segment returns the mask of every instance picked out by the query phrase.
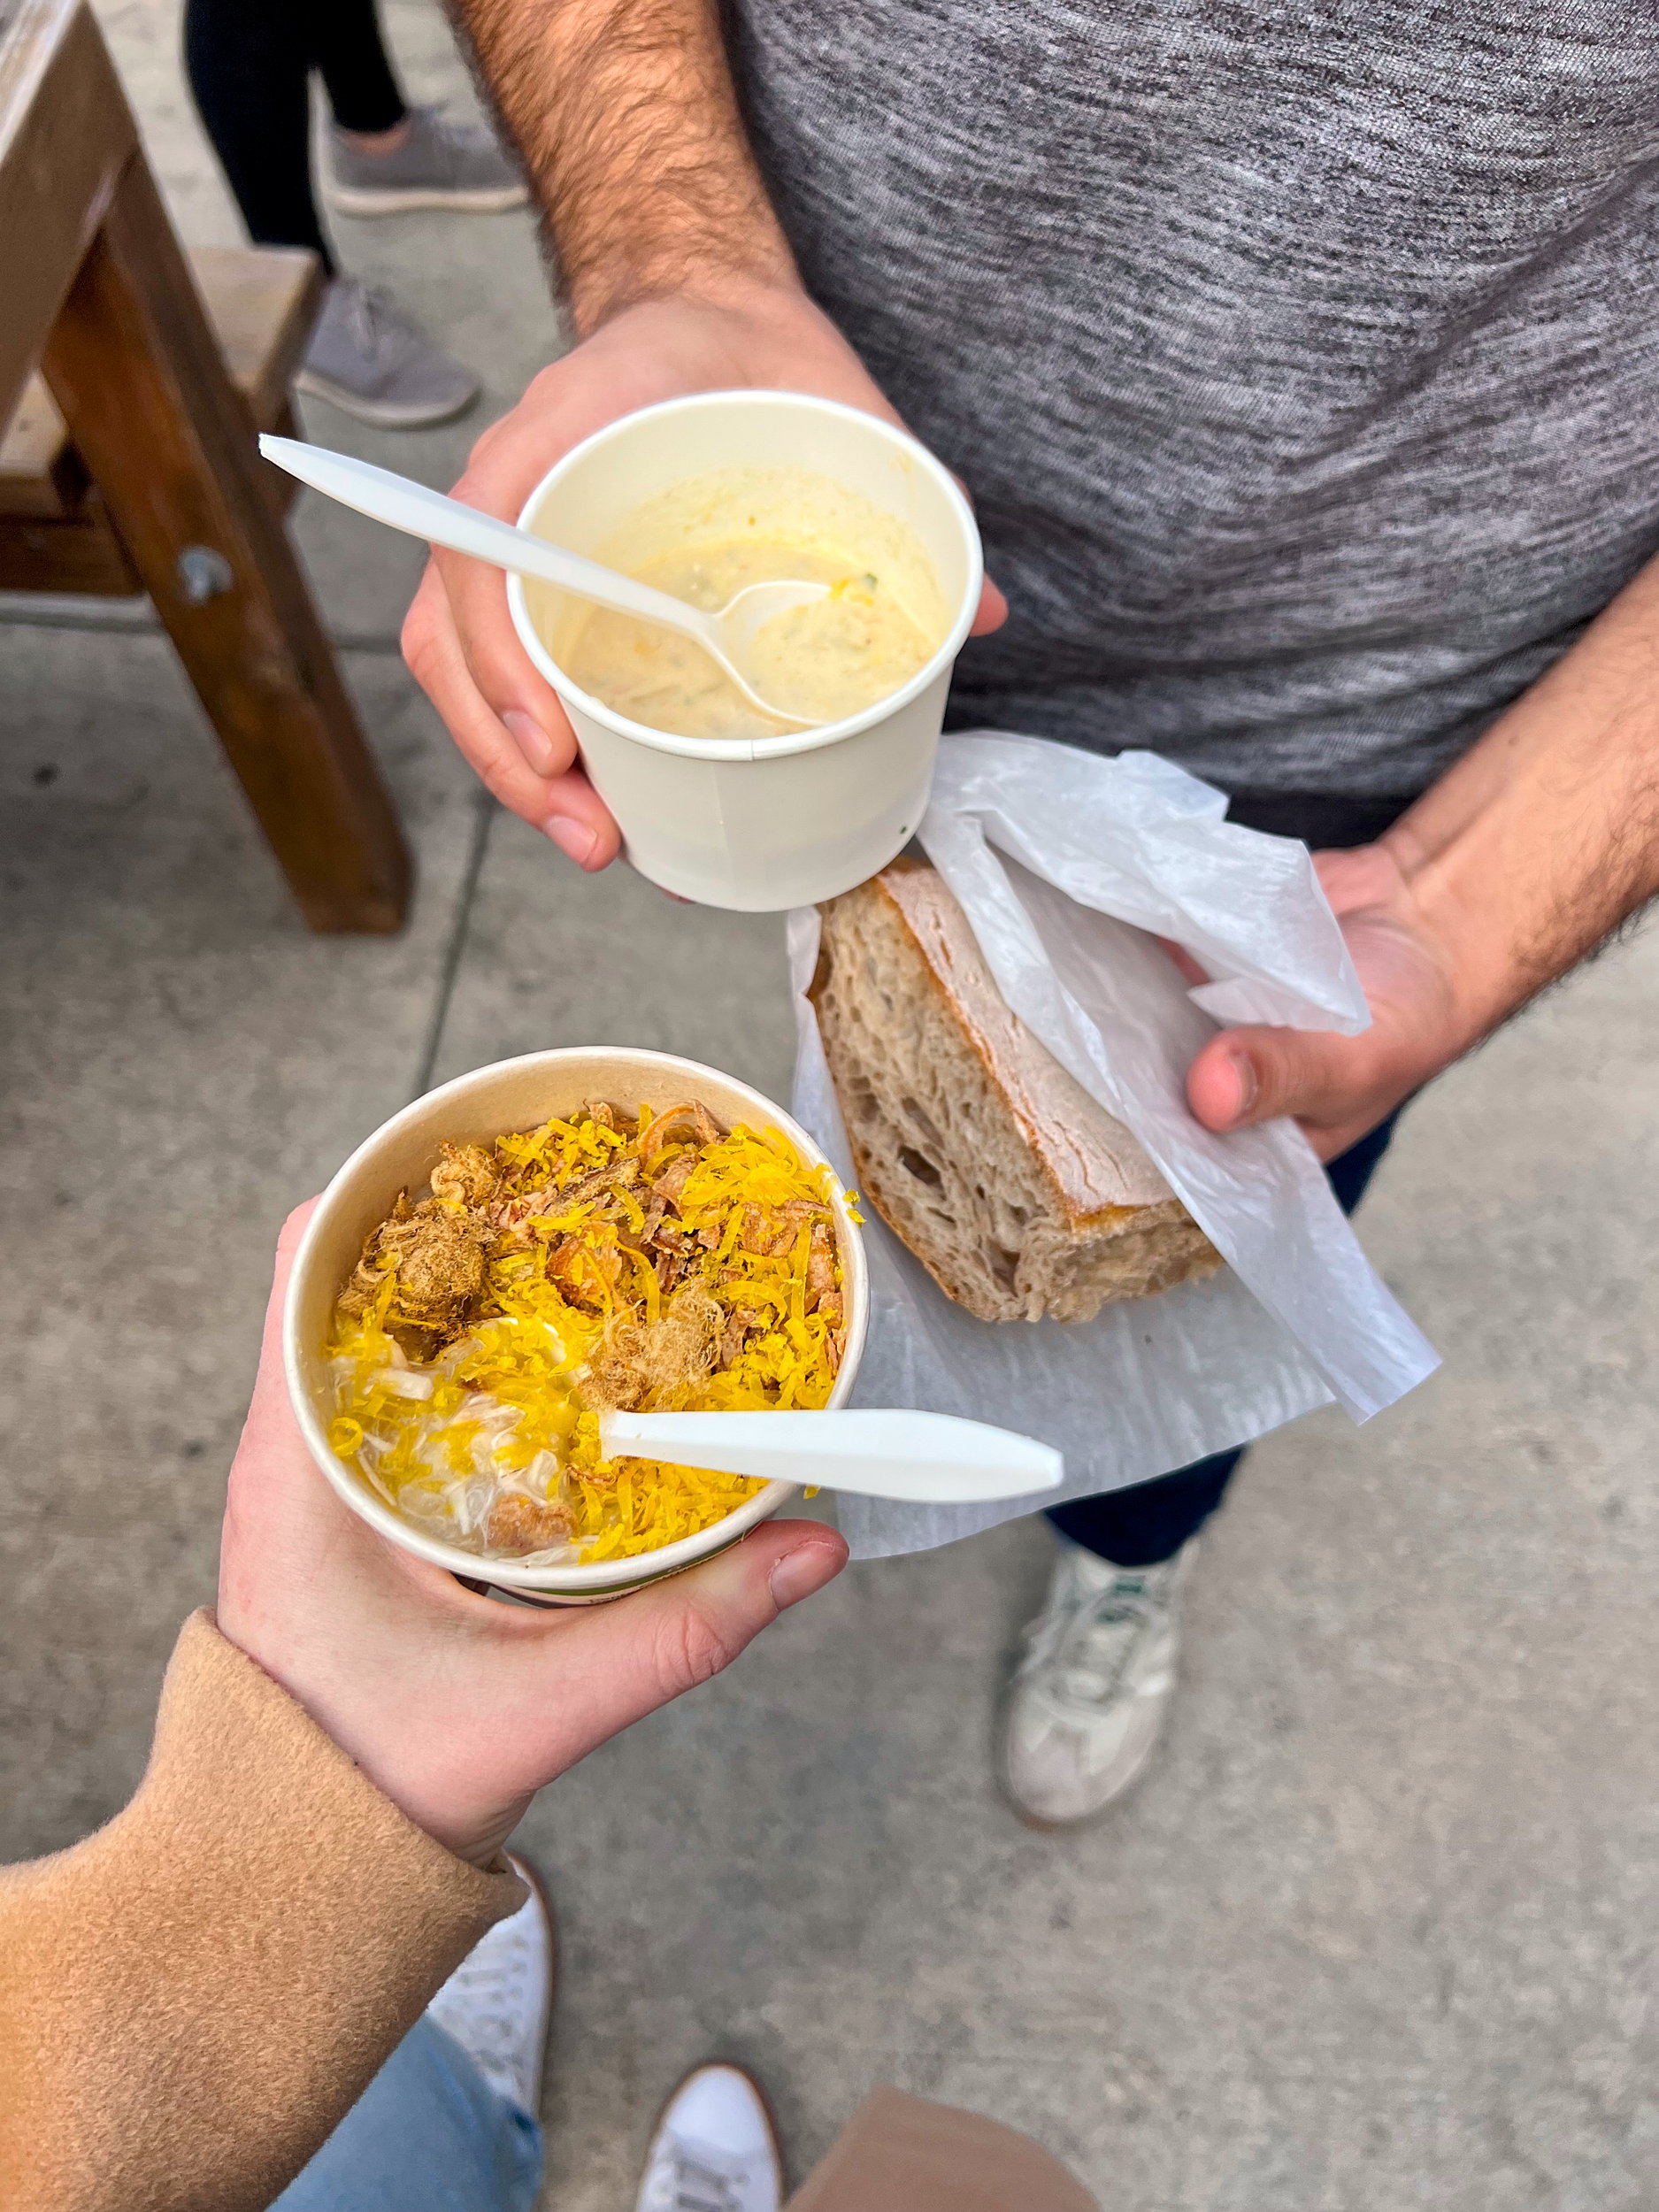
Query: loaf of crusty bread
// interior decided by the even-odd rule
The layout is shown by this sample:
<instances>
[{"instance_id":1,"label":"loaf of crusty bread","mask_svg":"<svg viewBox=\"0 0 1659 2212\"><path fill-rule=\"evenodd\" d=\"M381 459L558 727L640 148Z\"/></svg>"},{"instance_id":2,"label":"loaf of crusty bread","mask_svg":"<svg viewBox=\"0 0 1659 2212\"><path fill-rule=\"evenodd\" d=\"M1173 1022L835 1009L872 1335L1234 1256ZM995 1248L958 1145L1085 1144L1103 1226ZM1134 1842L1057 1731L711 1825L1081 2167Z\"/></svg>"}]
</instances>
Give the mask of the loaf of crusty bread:
<instances>
[{"instance_id":1,"label":"loaf of crusty bread","mask_svg":"<svg viewBox=\"0 0 1659 2212\"><path fill-rule=\"evenodd\" d=\"M956 901L932 868L900 861L864 885L822 905L822 951L810 994L852 1148L860 1189L951 1298L986 1321L1090 1318L1108 1302L1148 1295L1217 1269L1220 1257L1129 1131L1095 1102L1005 1004Z\"/></svg>"}]
</instances>

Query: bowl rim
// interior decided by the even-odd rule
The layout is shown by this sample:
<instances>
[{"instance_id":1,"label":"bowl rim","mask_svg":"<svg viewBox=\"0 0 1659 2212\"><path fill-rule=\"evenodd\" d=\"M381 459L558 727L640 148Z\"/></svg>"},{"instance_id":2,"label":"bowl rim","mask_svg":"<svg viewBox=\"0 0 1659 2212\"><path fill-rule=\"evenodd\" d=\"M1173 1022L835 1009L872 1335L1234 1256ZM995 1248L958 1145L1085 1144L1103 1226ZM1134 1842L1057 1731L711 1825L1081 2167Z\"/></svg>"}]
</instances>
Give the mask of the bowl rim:
<instances>
[{"instance_id":1,"label":"bowl rim","mask_svg":"<svg viewBox=\"0 0 1659 2212\"><path fill-rule=\"evenodd\" d=\"M582 689L551 656L530 617L522 576L507 576L508 601L515 630L540 673L583 712L607 730L657 750L704 761L760 762L819 749L883 724L918 698L956 661L977 614L984 578L982 546L973 510L952 472L911 434L856 407L807 394L758 388L718 390L679 396L633 411L585 437L549 470L526 499L517 519L519 529L533 530L532 515L542 498L576 462L630 433L641 421L672 412L760 403L851 419L918 465L943 494L963 529L969 573L958 612L941 645L915 675L872 706L835 722L752 739L692 739L634 722Z\"/></svg>"},{"instance_id":2,"label":"bowl rim","mask_svg":"<svg viewBox=\"0 0 1659 2212\"><path fill-rule=\"evenodd\" d=\"M648 1552L610 1561L527 1568L520 1561L491 1559L444 1543L414 1528L339 1459L314 1411L303 1372L307 1354L300 1340L299 1302L328 1225L331 1205L364 1166L411 1121L428 1116L436 1102L465 1096L486 1079L538 1064L562 1064L600 1056L674 1072L692 1082L705 1077L741 1092L794 1142L810 1164L828 1166L847 1272L849 1303L847 1348L827 1405L845 1403L861 1364L869 1318L867 1262L859 1227L850 1213L847 1187L818 1143L790 1115L743 1079L681 1056L626 1046L583 1045L556 1048L484 1064L411 1101L360 1141L324 1187L303 1233L291 1268L282 1314L283 1363L290 1404L314 1462L343 1502L390 1542L465 1579L530 1592L597 1594L659 1578L719 1551L781 1508L801 1486L773 1480L725 1517L695 1534Z\"/></svg>"}]
</instances>

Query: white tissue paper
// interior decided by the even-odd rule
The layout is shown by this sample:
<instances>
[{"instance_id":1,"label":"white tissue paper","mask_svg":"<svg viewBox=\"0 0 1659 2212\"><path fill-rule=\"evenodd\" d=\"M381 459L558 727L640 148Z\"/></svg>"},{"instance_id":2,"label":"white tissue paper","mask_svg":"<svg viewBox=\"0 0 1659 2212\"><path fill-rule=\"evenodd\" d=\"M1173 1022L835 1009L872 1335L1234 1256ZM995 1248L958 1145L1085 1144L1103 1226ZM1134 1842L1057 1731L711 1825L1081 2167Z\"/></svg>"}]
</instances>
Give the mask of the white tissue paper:
<instances>
[{"instance_id":1,"label":"white tissue paper","mask_svg":"<svg viewBox=\"0 0 1659 2212\"><path fill-rule=\"evenodd\" d=\"M1356 1033L1370 1023L1363 994L1305 847L1226 823L1225 795L1152 753L1098 757L1043 741L979 732L944 739L919 842L961 904L1007 1002L1093 1096L1133 1131L1229 1264L1210 1281L1104 1308L1091 1323L985 1324L949 1300L869 1206L870 1339L852 1402L962 1413L1040 1438L1064 1452L1067 1477L1045 1504L1133 1485L1248 1440L1333 1400L1362 1421L1404 1394L1438 1365L1437 1356L1370 1267L1305 1137L1287 1119L1224 1137L1204 1131L1185 1107L1185 1070L1217 1024L1256 1022ZM819 917L809 908L789 915L788 939L799 1029L794 1110L851 1183L853 1164L807 991L818 952ZM843 1496L836 1515L856 1558L933 1548L1034 1509L1030 1499L966 1508L892 1504ZM1213 980L1190 990L1152 933L1184 946Z\"/></svg>"}]
</instances>

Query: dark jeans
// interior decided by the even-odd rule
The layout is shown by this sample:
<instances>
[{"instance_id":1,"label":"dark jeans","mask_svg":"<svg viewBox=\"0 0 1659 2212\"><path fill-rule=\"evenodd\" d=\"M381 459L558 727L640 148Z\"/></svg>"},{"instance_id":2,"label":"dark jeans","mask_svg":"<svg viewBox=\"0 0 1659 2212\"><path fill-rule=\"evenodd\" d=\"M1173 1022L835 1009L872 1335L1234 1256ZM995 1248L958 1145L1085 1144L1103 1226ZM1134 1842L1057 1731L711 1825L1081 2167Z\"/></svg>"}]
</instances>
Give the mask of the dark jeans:
<instances>
[{"instance_id":1,"label":"dark jeans","mask_svg":"<svg viewBox=\"0 0 1659 2212\"><path fill-rule=\"evenodd\" d=\"M392 129L407 111L380 35L373 0L186 0L184 50L193 96L254 243L311 248L333 273L334 263L319 224L311 174L309 81L313 70L321 75L335 121L346 130L370 134Z\"/></svg>"},{"instance_id":2,"label":"dark jeans","mask_svg":"<svg viewBox=\"0 0 1659 2212\"><path fill-rule=\"evenodd\" d=\"M1171 1557L1220 1504L1227 1486L1244 1454L1241 1448L1214 1456L1146 1483L1070 1502L1050 1510L1048 1517L1062 1535L1123 1567L1150 1564ZM1327 1166L1327 1176L1345 1212L1354 1212L1390 1141L1398 1117L1396 1113Z\"/></svg>"}]
</instances>

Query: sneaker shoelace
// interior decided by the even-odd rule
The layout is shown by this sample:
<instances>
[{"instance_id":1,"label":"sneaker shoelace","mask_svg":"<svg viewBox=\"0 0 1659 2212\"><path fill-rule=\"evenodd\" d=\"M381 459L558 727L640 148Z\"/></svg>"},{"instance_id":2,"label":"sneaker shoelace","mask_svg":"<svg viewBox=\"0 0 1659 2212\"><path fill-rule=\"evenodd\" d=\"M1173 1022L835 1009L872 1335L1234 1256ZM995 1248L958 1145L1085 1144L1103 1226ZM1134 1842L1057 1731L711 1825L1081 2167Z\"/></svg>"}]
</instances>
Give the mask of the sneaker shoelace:
<instances>
[{"instance_id":1,"label":"sneaker shoelace","mask_svg":"<svg viewBox=\"0 0 1659 2212\"><path fill-rule=\"evenodd\" d=\"M1087 1715L1111 1702L1118 1694L1129 1664L1145 1632L1168 1607L1171 1568L1160 1565L1142 1570L1120 1569L1099 1589L1091 1589L1074 1568L1071 1589L1033 1625L1031 1647L1020 1672L1044 1674L1043 1692L1053 1706Z\"/></svg>"},{"instance_id":2,"label":"sneaker shoelace","mask_svg":"<svg viewBox=\"0 0 1659 2212\"><path fill-rule=\"evenodd\" d=\"M387 296L364 283L351 280L348 293L347 310L353 341L369 358L377 359L388 349L407 341L411 328Z\"/></svg>"},{"instance_id":3,"label":"sneaker shoelace","mask_svg":"<svg viewBox=\"0 0 1659 2212\"><path fill-rule=\"evenodd\" d=\"M438 2016L465 2017L466 2046L477 2062L510 2075L516 2075L523 2026L529 2002L528 1981L534 1967L529 1946L516 1942L494 1947L493 1955L465 1960L446 1985L437 2006Z\"/></svg>"},{"instance_id":4,"label":"sneaker shoelace","mask_svg":"<svg viewBox=\"0 0 1659 2212\"><path fill-rule=\"evenodd\" d=\"M677 2139L672 2144L668 2173L672 2194L657 2199L651 2212L741 2212L737 2188L748 2177L747 2165L711 2165L692 2147Z\"/></svg>"}]
</instances>

